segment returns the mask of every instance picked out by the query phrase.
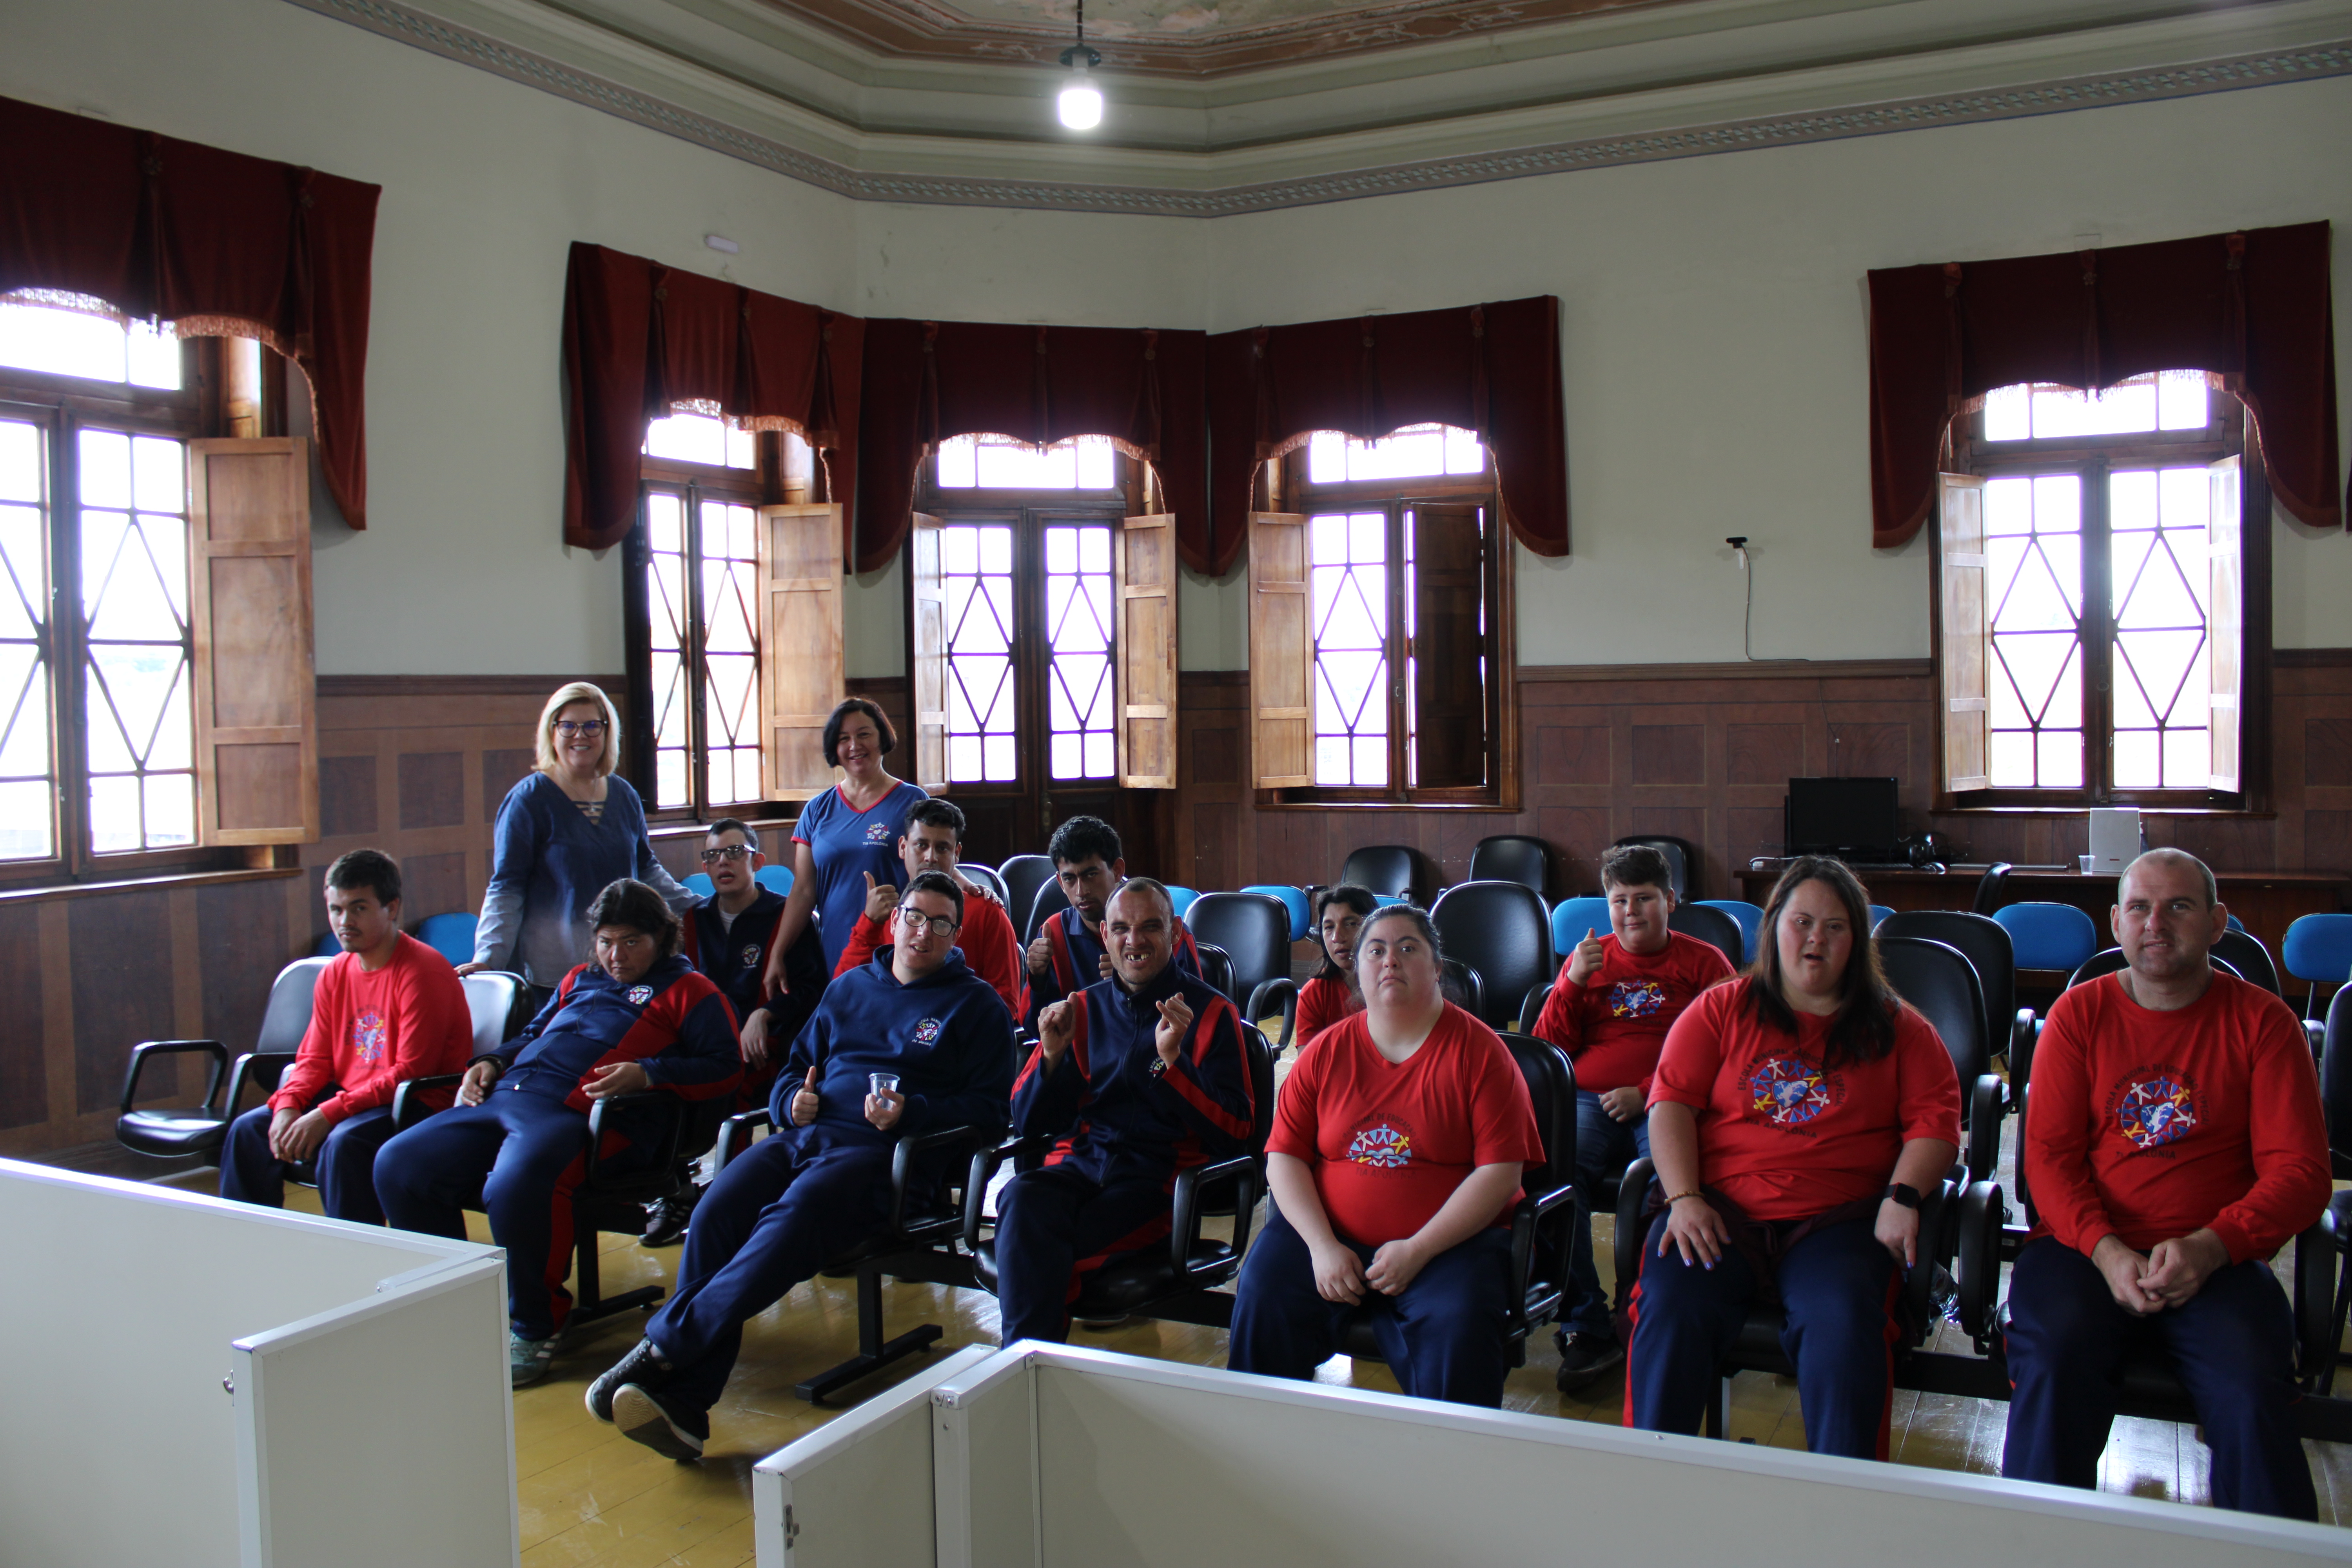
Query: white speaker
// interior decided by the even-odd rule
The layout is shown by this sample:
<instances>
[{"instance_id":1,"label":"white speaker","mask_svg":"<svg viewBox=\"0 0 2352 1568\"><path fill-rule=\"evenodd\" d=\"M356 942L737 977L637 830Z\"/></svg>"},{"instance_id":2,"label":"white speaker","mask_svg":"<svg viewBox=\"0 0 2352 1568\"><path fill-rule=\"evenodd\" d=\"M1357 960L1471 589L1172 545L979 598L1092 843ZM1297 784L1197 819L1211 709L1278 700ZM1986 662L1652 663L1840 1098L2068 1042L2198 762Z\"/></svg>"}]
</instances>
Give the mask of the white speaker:
<instances>
[{"instance_id":1,"label":"white speaker","mask_svg":"<svg viewBox=\"0 0 2352 1568\"><path fill-rule=\"evenodd\" d=\"M2093 858L2093 874L2118 876L2141 851L2141 821L2138 808L2092 808L2089 813L2089 852Z\"/></svg>"}]
</instances>

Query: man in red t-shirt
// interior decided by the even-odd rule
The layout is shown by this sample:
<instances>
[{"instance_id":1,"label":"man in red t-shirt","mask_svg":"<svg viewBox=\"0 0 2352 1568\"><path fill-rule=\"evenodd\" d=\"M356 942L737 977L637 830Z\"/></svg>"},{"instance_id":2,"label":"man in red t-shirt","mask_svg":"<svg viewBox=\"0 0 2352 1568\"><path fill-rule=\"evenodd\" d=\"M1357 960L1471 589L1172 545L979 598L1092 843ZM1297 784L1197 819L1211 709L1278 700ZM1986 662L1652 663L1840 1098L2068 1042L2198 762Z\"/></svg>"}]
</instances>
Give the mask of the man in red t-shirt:
<instances>
[{"instance_id":1,"label":"man in red t-shirt","mask_svg":"<svg viewBox=\"0 0 2352 1568\"><path fill-rule=\"evenodd\" d=\"M986 889L966 879L957 869L966 819L958 805L936 796L911 805L898 850L909 879L926 871L938 871L955 879L965 894L963 925L956 942L968 967L996 990L1015 1019L1022 1017L1027 994L1021 948L1008 915ZM836 977L866 964L879 948L887 946L887 923L899 900L898 886L876 884L868 873L866 907L855 925L833 973Z\"/></svg>"},{"instance_id":2,"label":"man in red t-shirt","mask_svg":"<svg viewBox=\"0 0 2352 1568\"><path fill-rule=\"evenodd\" d=\"M2292 1419L2294 1331L2289 1304L2266 1260L2320 1215L2332 1192L2326 1128L2307 1040L2291 1009L2269 992L2213 970L2208 953L2228 924L2210 870L2186 852L2158 848L2126 868L2110 921L2129 967L2069 990L2051 1009L2035 1058L2021 1158L2038 1223L2013 1267L2006 1350L2012 1387L2003 1476L2091 1489L2116 1408L2120 1363L2134 1348L2162 1346L2192 1398L2211 1454L2211 1491L2217 1506L2313 1521L2316 1493Z\"/></svg>"},{"instance_id":3,"label":"man in red t-shirt","mask_svg":"<svg viewBox=\"0 0 2352 1568\"><path fill-rule=\"evenodd\" d=\"M1669 930L1668 921L1676 903L1666 858L1652 845L1622 845L1610 849L1601 864L1612 929L1606 937L1588 931L1565 962L1533 1031L1567 1050L1576 1068L1578 1122L1576 1175L1580 1209L1573 1229L1568 1296L1555 1336L1561 1355L1555 1384L1562 1393L1583 1388L1622 1362L1624 1356L1592 1258L1590 1221L1607 1193L1606 1184L1634 1159L1650 1157L1646 1103L1666 1032L1700 993L1733 975L1729 963L1714 944Z\"/></svg>"},{"instance_id":4,"label":"man in red t-shirt","mask_svg":"<svg viewBox=\"0 0 2352 1568\"><path fill-rule=\"evenodd\" d=\"M287 1171L313 1162L323 1210L331 1217L380 1225L385 1220L372 1180L375 1152L393 1134L390 1101L403 1079L464 1071L472 1052L472 1027L462 984L445 956L400 930L402 884L397 864L378 850L360 848L340 858L326 870L325 895L330 924L343 951L319 973L306 1037L267 1104L239 1116L230 1125L220 1161L221 1197L281 1207ZM436 1105L451 1102L445 1089Z\"/></svg>"}]
</instances>

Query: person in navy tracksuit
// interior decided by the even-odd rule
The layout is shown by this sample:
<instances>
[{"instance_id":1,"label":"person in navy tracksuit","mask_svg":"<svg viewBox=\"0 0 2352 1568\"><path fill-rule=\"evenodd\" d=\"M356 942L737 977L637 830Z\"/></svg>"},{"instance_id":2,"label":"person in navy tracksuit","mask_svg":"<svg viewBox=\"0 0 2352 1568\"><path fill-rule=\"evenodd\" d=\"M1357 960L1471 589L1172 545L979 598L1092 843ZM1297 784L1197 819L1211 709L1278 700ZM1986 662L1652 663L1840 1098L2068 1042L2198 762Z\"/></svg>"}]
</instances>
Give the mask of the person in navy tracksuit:
<instances>
[{"instance_id":1,"label":"person in navy tracksuit","mask_svg":"<svg viewBox=\"0 0 2352 1568\"><path fill-rule=\"evenodd\" d=\"M1047 851L1068 906L1042 922L1025 950L1024 959L1031 981L1024 1025L1034 1032L1044 1008L1089 987L1112 972L1102 924L1109 897L1126 879L1121 841L1115 828L1096 817L1079 815L1063 823L1051 837ZM1195 979L1202 973L1195 943L1181 917L1171 914L1175 963ZM1027 915L1025 910L1013 914L1016 921Z\"/></svg>"},{"instance_id":2,"label":"person in navy tracksuit","mask_svg":"<svg viewBox=\"0 0 2352 1568\"><path fill-rule=\"evenodd\" d=\"M776 1083L771 1110L777 1131L728 1163L694 1214L674 1293L647 1324L645 1340L588 1388L588 1409L634 1439L681 1461L698 1458L709 1435L709 1411L723 1389L740 1349L741 1326L834 1258L887 1229L895 1143L902 1137L971 1126L992 1140L1005 1125L1013 1065L1013 1019L998 991L967 967L954 942L964 911L963 893L947 875L926 871L912 878L890 923L895 944L833 980ZM909 1173L909 1198L927 1198L948 1155L941 1150ZM896 1075L896 1089L875 1088L874 1074Z\"/></svg>"},{"instance_id":3,"label":"person in navy tracksuit","mask_svg":"<svg viewBox=\"0 0 2352 1568\"><path fill-rule=\"evenodd\" d=\"M1013 1122L1020 1136L1060 1135L1043 1166L1013 1177L1000 1197L995 1248L1003 1342L1066 1340L1071 1301L1087 1274L1114 1255L1151 1246L1170 1234L1172 1188L1181 1171L1246 1151L1258 1116L1252 1076L1234 1005L1173 960L1178 924L1164 885L1141 878L1125 883L1108 901L1102 922L1117 968L1114 974L1047 1008L1040 1017L1040 1038L1013 1088Z\"/></svg>"},{"instance_id":4,"label":"person in navy tracksuit","mask_svg":"<svg viewBox=\"0 0 2352 1568\"><path fill-rule=\"evenodd\" d=\"M598 962L566 973L548 1004L516 1039L472 1062L458 1090L458 1104L391 1139L376 1156L373 1179L389 1223L395 1227L464 1239L463 1205L478 1191L487 1207L493 1238L508 1253L511 1376L518 1386L544 1375L572 1303L565 1288L573 1240L572 1194L585 1175L587 1112L593 1100L661 1089L692 1101L730 1094L740 1074L736 1023L725 997L677 952L679 926L655 889L625 878L604 888L589 907ZM642 1118L624 1113L606 1125L598 1161L625 1167L654 1137Z\"/></svg>"}]
</instances>

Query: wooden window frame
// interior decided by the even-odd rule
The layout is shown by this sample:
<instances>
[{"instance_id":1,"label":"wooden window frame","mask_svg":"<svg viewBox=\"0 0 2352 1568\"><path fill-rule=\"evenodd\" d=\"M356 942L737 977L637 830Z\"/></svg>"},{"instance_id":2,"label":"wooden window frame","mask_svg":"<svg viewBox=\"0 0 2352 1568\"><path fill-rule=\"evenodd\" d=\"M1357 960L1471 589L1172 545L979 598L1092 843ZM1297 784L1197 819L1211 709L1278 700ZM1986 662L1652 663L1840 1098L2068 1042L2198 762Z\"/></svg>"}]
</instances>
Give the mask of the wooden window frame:
<instances>
[{"instance_id":1,"label":"wooden window frame","mask_svg":"<svg viewBox=\"0 0 2352 1568\"><path fill-rule=\"evenodd\" d=\"M2074 787L1949 789L1948 723L1938 721L1933 810L1939 814L1978 811L2077 813L2093 806L2134 806L2166 813L2266 815L2270 812L2271 503L2256 433L2236 396L2210 392L2220 416L2202 429L2021 441L1987 442L1981 408L1954 425L1949 447L1950 472L1982 479L2065 473L2079 475L2082 482L2084 784ZM2242 460L2239 789L2116 788L2112 784L2113 706L2110 693L2116 636L2109 607L2108 476L2118 469L2210 465L2237 455ZM1944 519L1938 514L1931 521L1931 644L1941 706L1947 653Z\"/></svg>"}]
</instances>

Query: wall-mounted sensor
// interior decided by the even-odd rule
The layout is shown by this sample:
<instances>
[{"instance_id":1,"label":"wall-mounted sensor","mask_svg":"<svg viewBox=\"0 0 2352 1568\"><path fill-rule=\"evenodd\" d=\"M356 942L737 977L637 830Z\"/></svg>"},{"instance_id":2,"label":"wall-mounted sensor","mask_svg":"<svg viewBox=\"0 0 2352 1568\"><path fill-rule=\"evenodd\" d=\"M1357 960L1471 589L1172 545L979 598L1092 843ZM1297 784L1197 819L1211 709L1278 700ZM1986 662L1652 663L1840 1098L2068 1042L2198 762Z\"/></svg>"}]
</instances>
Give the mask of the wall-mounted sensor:
<instances>
[{"instance_id":1,"label":"wall-mounted sensor","mask_svg":"<svg viewBox=\"0 0 2352 1568\"><path fill-rule=\"evenodd\" d=\"M1741 550L1745 548L1748 542L1748 536L1728 536L1726 540L1726 543L1736 550Z\"/></svg>"},{"instance_id":2,"label":"wall-mounted sensor","mask_svg":"<svg viewBox=\"0 0 2352 1568\"><path fill-rule=\"evenodd\" d=\"M740 254L740 244L729 237L715 234L708 234L703 237L706 247L715 251L730 255Z\"/></svg>"}]
</instances>

